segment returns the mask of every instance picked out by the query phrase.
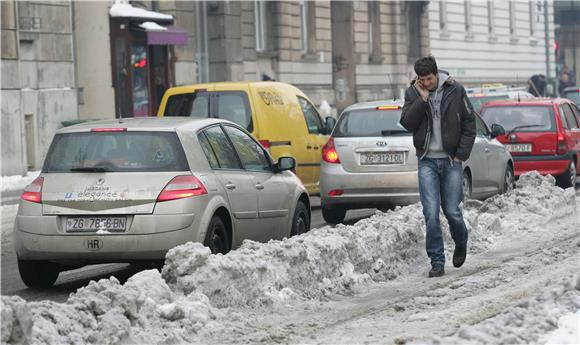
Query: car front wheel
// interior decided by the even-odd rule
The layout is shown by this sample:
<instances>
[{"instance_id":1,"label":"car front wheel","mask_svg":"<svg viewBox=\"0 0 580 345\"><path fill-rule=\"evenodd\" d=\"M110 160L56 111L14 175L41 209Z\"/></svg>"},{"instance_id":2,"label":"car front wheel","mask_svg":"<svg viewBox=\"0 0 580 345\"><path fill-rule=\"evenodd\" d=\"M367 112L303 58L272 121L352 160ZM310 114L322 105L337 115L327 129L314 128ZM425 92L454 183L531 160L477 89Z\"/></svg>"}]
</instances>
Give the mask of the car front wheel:
<instances>
[{"instance_id":1,"label":"car front wheel","mask_svg":"<svg viewBox=\"0 0 580 345\"><path fill-rule=\"evenodd\" d=\"M308 211L306 207L303 202L299 201L297 204L293 219L291 232L291 236L295 236L300 235L309 231L310 229L310 219Z\"/></svg>"},{"instance_id":2,"label":"car front wheel","mask_svg":"<svg viewBox=\"0 0 580 345\"><path fill-rule=\"evenodd\" d=\"M464 200L469 199L472 197L472 188L471 177L470 177L468 172L464 170L463 175L463 198Z\"/></svg>"},{"instance_id":3,"label":"car front wheel","mask_svg":"<svg viewBox=\"0 0 580 345\"><path fill-rule=\"evenodd\" d=\"M512 191L514 187L514 183L515 177L512 165L508 165L504 176L504 184L502 190L502 194L504 194Z\"/></svg>"}]
</instances>

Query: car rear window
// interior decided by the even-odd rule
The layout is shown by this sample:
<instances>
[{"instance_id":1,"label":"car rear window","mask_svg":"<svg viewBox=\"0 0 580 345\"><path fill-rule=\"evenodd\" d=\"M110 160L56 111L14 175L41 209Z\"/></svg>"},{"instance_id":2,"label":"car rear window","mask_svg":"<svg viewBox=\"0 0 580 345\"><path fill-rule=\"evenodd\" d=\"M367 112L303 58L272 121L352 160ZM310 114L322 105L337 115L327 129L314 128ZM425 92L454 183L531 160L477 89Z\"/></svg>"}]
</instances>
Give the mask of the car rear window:
<instances>
[{"instance_id":1,"label":"car rear window","mask_svg":"<svg viewBox=\"0 0 580 345\"><path fill-rule=\"evenodd\" d=\"M360 110L354 110L343 113L336 126L333 133L333 137L379 137L391 134L403 135L410 134L399 122L401 113L401 109L393 110L362 109Z\"/></svg>"},{"instance_id":2,"label":"car rear window","mask_svg":"<svg viewBox=\"0 0 580 345\"><path fill-rule=\"evenodd\" d=\"M491 101L508 99L510 97L506 94L502 94L500 95L479 96L475 96L469 97L469 99L474 109L478 112L479 112L484 104Z\"/></svg>"},{"instance_id":3,"label":"car rear window","mask_svg":"<svg viewBox=\"0 0 580 345\"><path fill-rule=\"evenodd\" d=\"M85 132L77 133L56 134L46 157L43 172L50 173L79 172L151 172L188 171L189 169L182 146L175 132Z\"/></svg>"},{"instance_id":4,"label":"car rear window","mask_svg":"<svg viewBox=\"0 0 580 345\"><path fill-rule=\"evenodd\" d=\"M215 92L211 92L199 92L184 94L173 95L168 98L164 114L166 116L216 117L236 123L252 133L253 126L251 110L246 92L240 91L223 91Z\"/></svg>"},{"instance_id":5,"label":"car rear window","mask_svg":"<svg viewBox=\"0 0 580 345\"><path fill-rule=\"evenodd\" d=\"M498 124L504 127L505 131L510 131L519 126L531 126L516 129L519 132L536 132L555 131L556 127L553 110L551 106L503 106L499 107L492 107L484 109L482 116L488 124Z\"/></svg>"}]
</instances>

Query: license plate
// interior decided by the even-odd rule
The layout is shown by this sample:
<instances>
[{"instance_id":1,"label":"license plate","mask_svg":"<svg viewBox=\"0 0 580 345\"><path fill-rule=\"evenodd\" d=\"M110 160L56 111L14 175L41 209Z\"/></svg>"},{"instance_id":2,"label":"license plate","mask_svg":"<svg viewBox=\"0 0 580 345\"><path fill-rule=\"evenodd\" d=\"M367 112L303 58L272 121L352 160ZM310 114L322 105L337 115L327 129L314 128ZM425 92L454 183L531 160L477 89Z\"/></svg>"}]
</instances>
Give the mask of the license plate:
<instances>
[{"instance_id":1,"label":"license plate","mask_svg":"<svg viewBox=\"0 0 580 345\"><path fill-rule=\"evenodd\" d=\"M510 152L531 152L532 150L532 145L530 144L506 144L506 149Z\"/></svg>"},{"instance_id":2,"label":"license plate","mask_svg":"<svg viewBox=\"0 0 580 345\"><path fill-rule=\"evenodd\" d=\"M104 231L113 232L122 232L126 231L127 217L69 217L66 221L66 232L96 232L100 230Z\"/></svg>"},{"instance_id":3,"label":"license plate","mask_svg":"<svg viewBox=\"0 0 580 345\"><path fill-rule=\"evenodd\" d=\"M360 160L361 165L389 164L404 164L404 152L365 152L361 153Z\"/></svg>"}]
</instances>

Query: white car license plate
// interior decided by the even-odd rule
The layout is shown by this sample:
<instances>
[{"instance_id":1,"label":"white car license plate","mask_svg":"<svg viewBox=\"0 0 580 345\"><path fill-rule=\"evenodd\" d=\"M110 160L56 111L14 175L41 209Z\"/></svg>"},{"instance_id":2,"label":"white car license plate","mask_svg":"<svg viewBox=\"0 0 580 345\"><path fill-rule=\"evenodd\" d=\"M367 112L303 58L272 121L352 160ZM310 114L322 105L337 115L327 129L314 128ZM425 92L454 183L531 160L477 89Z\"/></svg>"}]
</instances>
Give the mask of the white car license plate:
<instances>
[{"instance_id":1,"label":"white car license plate","mask_svg":"<svg viewBox=\"0 0 580 345\"><path fill-rule=\"evenodd\" d=\"M113 232L122 232L126 231L127 217L68 217L66 221L66 232L95 232L100 230L104 231Z\"/></svg>"},{"instance_id":2,"label":"white car license plate","mask_svg":"<svg viewBox=\"0 0 580 345\"><path fill-rule=\"evenodd\" d=\"M404 164L404 156L405 156L404 152L363 152L360 156L360 161L361 165L387 164Z\"/></svg>"},{"instance_id":3,"label":"white car license plate","mask_svg":"<svg viewBox=\"0 0 580 345\"><path fill-rule=\"evenodd\" d=\"M506 144L505 146L509 152L531 152L532 150L532 144Z\"/></svg>"}]
</instances>

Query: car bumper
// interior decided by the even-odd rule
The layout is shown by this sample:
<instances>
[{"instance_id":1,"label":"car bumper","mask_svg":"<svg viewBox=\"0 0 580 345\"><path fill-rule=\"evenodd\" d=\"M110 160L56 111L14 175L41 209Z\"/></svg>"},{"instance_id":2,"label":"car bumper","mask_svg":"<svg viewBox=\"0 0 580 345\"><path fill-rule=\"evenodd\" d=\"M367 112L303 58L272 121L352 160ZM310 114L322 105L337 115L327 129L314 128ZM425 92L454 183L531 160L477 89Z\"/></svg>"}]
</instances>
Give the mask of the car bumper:
<instances>
[{"instance_id":1,"label":"car bumper","mask_svg":"<svg viewBox=\"0 0 580 345\"><path fill-rule=\"evenodd\" d=\"M84 263L127 262L139 260L163 260L167 251L176 246L199 238L199 218L190 213L181 215L144 215L128 216L133 218L127 231L123 233L114 233L98 234L93 232L89 233L67 233L63 231L61 216L17 216L14 230L15 248L19 259L30 260L50 260L64 263L68 262L76 264Z\"/></svg>"},{"instance_id":2,"label":"car bumper","mask_svg":"<svg viewBox=\"0 0 580 345\"><path fill-rule=\"evenodd\" d=\"M322 205L347 205L352 208L361 207L369 207L387 205L405 205L415 203L419 201L418 177L417 171L399 172L363 173L348 173L340 164L324 164L321 173L321 201ZM334 190L342 190L343 194L336 196L329 196L329 192Z\"/></svg>"},{"instance_id":3,"label":"car bumper","mask_svg":"<svg viewBox=\"0 0 580 345\"><path fill-rule=\"evenodd\" d=\"M560 176L566 172L570 163L570 158L565 155L563 156L513 156L514 162L515 176L518 177L527 172L532 171L537 171L543 175L547 175Z\"/></svg>"}]
</instances>

